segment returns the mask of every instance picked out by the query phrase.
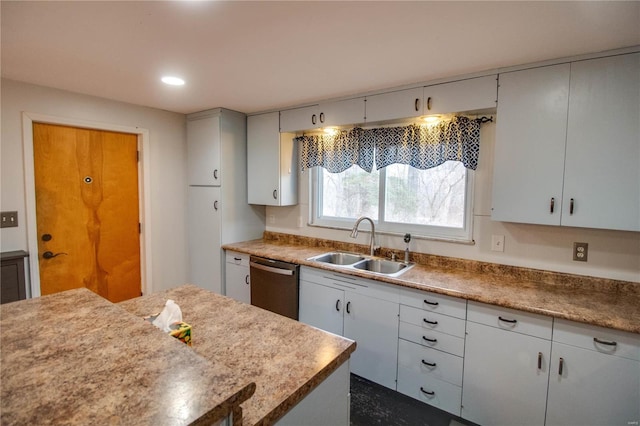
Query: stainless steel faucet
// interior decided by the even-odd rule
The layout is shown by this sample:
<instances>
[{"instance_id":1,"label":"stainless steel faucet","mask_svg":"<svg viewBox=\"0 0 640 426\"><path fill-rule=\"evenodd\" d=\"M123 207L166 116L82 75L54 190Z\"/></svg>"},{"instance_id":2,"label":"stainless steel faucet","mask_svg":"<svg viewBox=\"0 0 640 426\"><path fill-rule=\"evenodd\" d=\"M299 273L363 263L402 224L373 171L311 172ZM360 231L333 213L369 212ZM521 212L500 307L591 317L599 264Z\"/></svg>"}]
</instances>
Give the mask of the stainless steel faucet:
<instances>
[{"instance_id":1,"label":"stainless steel faucet","mask_svg":"<svg viewBox=\"0 0 640 426\"><path fill-rule=\"evenodd\" d=\"M370 256L374 256L375 246L375 226L373 221L371 218L363 216L363 217L358 218L354 225L350 234L351 238L356 238L358 234L358 228L360 224L363 220L367 220L370 222L371 226L370 252Z\"/></svg>"}]
</instances>

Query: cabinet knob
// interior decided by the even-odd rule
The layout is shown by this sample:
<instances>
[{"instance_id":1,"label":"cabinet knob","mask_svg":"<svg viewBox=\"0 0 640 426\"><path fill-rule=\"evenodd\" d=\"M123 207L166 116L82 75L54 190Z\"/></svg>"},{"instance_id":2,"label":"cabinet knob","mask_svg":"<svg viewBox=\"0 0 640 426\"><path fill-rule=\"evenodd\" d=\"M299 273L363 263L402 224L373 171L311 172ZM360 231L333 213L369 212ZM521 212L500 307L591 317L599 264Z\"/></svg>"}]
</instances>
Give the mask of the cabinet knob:
<instances>
[{"instance_id":1,"label":"cabinet knob","mask_svg":"<svg viewBox=\"0 0 640 426\"><path fill-rule=\"evenodd\" d=\"M319 116L321 124L322 122L323 124L325 120L325 116L323 112L321 112Z\"/></svg>"},{"instance_id":2,"label":"cabinet knob","mask_svg":"<svg viewBox=\"0 0 640 426\"><path fill-rule=\"evenodd\" d=\"M427 99L427 105L426 103L427 109L427 110L431 110L432 103L432 99L433 98L429 97Z\"/></svg>"},{"instance_id":3,"label":"cabinet knob","mask_svg":"<svg viewBox=\"0 0 640 426\"><path fill-rule=\"evenodd\" d=\"M554 212L555 198L552 197L550 201L550 213L553 214Z\"/></svg>"},{"instance_id":4,"label":"cabinet knob","mask_svg":"<svg viewBox=\"0 0 640 426\"><path fill-rule=\"evenodd\" d=\"M423 318L423 321L428 324L433 325L437 325L438 323L438 321L432 321L428 320L425 318Z\"/></svg>"},{"instance_id":5,"label":"cabinet knob","mask_svg":"<svg viewBox=\"0 0 640 426\"><path fill-rule=\"evenodd\" d=\"M218 208L218 200L215 200L214 203L214 210L216 210L217 212Z\"/></svg>"},{"instance_id":6,"label":"cabinet knob","mask_svg":"<svg viewBox=\"0 0 640 426\"><path fill-rule=\"evenodd\" d=\"M246 275L245 278L245 282L248 286L250 283L250 275Z\"/></svg>"},{"instance_id":7,"label":"cabinet knob","mask_svg":"<svg viewBox=\"0 0 640 426\"><path fill-rule=\"evenodd\" d=\"M517 320L515 319L510 319L504 318L500 316L497 318L501 321L512 324L516 324L517 322Z\"/></svg>"},{"instance_id":8,"label":"cabinet knob","mask_svg":"<svg viewBox=\"0 0 640 426\"><path fill-rule=\"evenodd\" d=\"M317 121L317 117L316 114L313 114L311 120L313 125L316 125Z\"/></svg>"},{"instance_id":9,"label":"cabinet knob","mask_svg":"<svg viewBox=\"0 0 640 426\"><path fill-rule=\"evenodd\" d=\"M339 312L340 310L340 302L341 302L339 298L336 302L335 308L337 309L335 310Z\"/></svg>"},{"instance_id":10,"label":"cabinet knob","mask_svg":"<svg viewBox=\"0 0 640 426\"><path fill-rule=\"evenodd\" d=\"M273 190L273 198L277 200L277 194L278 196L277 190Z\"/></svg>"},{"instance_id":11,"label":"cabinet knob","mask_svg":"<svg viewBox=\"0 0 640 426\"><path fill-rule=\"evenodd\" d=\"M213 176L215 180L216 179L217 181L218 177L218 171L216 168L213 172Z\"/></svg>"},{"instance_id":12,"label":"cabinet knob","mask_svg":"<svg viewBox=\"0 0 640 426\"><path fill-rule=\"evenodd\" d=\"M416 98L414 104L415 111L417 112L419 111L420 99L418 98Z\"/></svg>"},{"instance_id":13,"label":"cabinet knob","mask_svg":"<svg viewBox=\"0 0 640 426\"><path fill-rule=\"evenodd\" d=\"M427 366L430 367L436 367L437 364L436 363L432 363L428 362L423 359L422 361L421 359L422 364Z\"/></svg>"},{"instance_id":14,"label":"cabinet knob","mask_svg":"<svg viewBox=\"0 0 640 426\"><path fill-rule=\"evenodd\" d=\"M424 340L430 343L437 343L437 339L433 338L435 339L427 338L426 336L422 336L423 340Z\"/></svg>"},{"instance_id":15,"label":"cabinet knob","mask_svg":"<svg viewBox=\"0 0 640 426\"><path fill-rule=\"evenodd\" d=\"M558 375L562 376L563 372L563 368L564 360L561 356L559 359L559 364Z\"/></svg>"},{"instance_id":16,"label":"cabinet knob","mask_svg":"<svg viewBox=\"0 0 640 426\"><path fill-rule=\"evenodd\" d=\"M538 357L537 366L538 370L541 370L542 368L542 359L543 355L542 352L540 352L538 353Z\"/></svg>"},{"instance_id":17,"label":"cabinet knob","mask_svg":"<svg viewBox=\"0 0 640 426\"><path fill-rule=\"evenodd\" d=\"M573 215L574 211L574 200L572 197L570 200L570 207L569 211L570 215Z\"/></svg>"},{"instance_id":18,"label":"cabinet knob","mask_svg":"<svg viewBox=\"0 0 640 426\"><path fill-rule=\"evenodd\" d=\"M424 299L424 303L429 304L427 305L438 306L439 304L439 302L431 302L426 299Z\"/></svg>"},{"instance_id":19,"label":"cabinet knob","mask_svg":"<svg viewBox=\"0 0 640 426\"><path fill-rule=\"evenodd\" d=\"M349 302L347 302L346 307L346 311L349 315L350 313L350 302L351 304L350 300Z\"/></svg>"}]
</instances>

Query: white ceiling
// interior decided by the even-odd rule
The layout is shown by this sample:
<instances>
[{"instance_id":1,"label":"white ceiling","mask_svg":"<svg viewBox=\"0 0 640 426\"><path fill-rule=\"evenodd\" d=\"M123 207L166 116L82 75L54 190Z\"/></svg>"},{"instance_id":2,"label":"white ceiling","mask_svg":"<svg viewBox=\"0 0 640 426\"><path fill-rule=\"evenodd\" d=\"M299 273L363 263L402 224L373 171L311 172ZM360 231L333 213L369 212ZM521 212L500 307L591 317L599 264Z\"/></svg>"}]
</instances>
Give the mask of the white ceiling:
<instances>
[{"instance_id":1,"label":"white ceiling","mask_svg":"<svg viewBox=\"0 0 640 426\"><path fill-rule=\"evenodd\" d=\"M221 106L249 113L496 68L640 44L640 1L500 2L355 1L285 2L202 1L40 2L2 0L1 9L2 77L183 113ZM184 77L188 84L179 88L162 85L159 78L167 73Z\"/></svg>"}]
</instances>

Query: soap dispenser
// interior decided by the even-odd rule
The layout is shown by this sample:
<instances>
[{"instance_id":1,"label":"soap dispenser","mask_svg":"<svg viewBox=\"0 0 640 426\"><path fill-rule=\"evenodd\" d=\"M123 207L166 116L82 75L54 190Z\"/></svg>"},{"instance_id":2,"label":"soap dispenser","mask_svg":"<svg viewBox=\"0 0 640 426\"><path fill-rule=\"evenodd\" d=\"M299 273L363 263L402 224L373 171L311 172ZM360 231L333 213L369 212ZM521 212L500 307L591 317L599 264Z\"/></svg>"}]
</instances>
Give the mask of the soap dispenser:
<instances>
[{"instance_id":1,"label":"soap dispenser","mask_svg":"<svg viewBox=\"0 0 640 426\"><path fill-rule=\"evenodd\" d=\"M411 240L411 235L408 233L407 232L404 236L404 241L407 245L406 246L404 259L404 263L407 264L409 263L409 243Z\"/></svg>"}]
</instances>

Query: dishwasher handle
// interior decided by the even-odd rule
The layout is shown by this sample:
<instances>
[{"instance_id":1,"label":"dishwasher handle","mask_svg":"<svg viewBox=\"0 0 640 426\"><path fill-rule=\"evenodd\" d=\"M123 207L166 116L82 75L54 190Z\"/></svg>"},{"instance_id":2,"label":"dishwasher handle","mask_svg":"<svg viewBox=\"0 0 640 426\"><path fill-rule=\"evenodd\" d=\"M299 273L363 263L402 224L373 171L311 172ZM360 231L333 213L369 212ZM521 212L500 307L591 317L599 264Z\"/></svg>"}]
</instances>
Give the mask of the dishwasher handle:
<instances>
[{"instance_id":1,"label":"dishwasher handle","mask_svg":"<svg viewBox=\"0 0 640 426\"><path fill-rule=\"evenodd\" d=\"M294 271L293 270L283 269L280 268L263 265L262 264L251 261L250 263L250 267L252 268L259 269L265 271L282 275L290 276L294 275Z\"/></svg>"}]
</instances>

